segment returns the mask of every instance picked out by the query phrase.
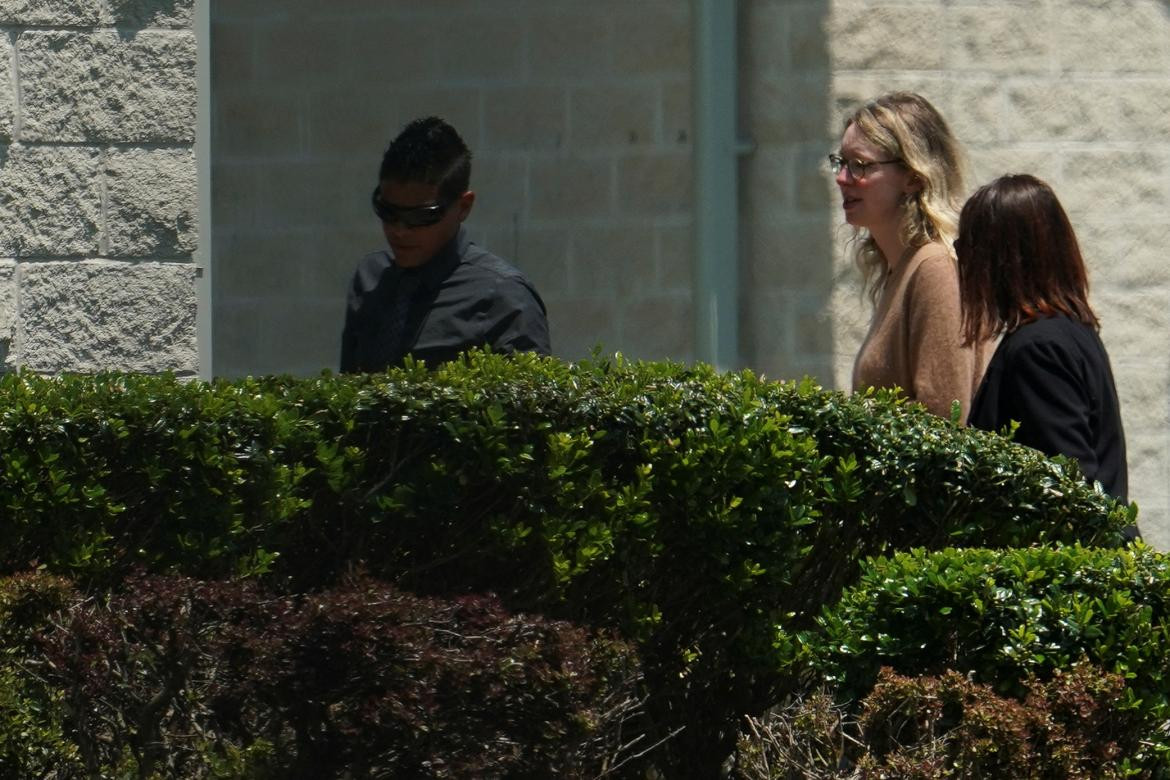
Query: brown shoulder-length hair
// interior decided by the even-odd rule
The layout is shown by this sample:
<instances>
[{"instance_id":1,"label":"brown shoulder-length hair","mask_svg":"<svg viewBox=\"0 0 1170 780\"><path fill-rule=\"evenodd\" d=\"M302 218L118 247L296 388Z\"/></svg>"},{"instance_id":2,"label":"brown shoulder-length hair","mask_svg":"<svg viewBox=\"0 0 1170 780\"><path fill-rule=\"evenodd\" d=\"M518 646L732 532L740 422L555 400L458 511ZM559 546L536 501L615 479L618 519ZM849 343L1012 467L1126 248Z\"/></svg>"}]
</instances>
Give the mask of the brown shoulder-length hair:
<instances>
[{"instance_id":1,"label":"brown shoulder-length hair","mask_svg":"<svg viewBox=\"0 0 1170 780\"><path fill-rule=\"evenodd\" d=\"M955 248L958 261L964 345L969 345L1011 331L1028 322L1060 313L1097 329L1099 322L1088 302L1088 281L1082 256L1072 225L1052 189L1041 180L1026 173L1002 176L977 190L962 208Z\"/></svg>"}]
</instances>

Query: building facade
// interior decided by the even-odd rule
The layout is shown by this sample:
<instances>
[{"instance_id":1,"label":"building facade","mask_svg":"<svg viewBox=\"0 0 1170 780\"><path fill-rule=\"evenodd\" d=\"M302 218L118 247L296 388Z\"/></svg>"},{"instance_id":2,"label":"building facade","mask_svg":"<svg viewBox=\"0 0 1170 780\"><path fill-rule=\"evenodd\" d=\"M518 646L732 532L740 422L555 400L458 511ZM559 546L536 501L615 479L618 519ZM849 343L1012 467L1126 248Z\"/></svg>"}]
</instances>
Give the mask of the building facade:
<instances>
[{"instance_id":1,"label":"building facade","mask_svg":"<svg viewBox=\"0 0 1170 780\"><path fill-rule=\"evenodd\" d=\"M7 368L163 370L226 376L277 372L307 375L336 367L346 285L357 259L383 242L367 201L385 145L413 117L438 113L459 128L474 152L473 186L479 195L469 226L477 240L516 263L534 280L548 306L555 355L577 360L595 348L645 359L707 359L697 337L696 236L709 215L695 205L698 69L703 61L698 0L403 0L2 0L0 9L0 122L0 339ZM734 274L736 295L722 302L721 321L735 327L735 355L719 363L783 380L809 374L828 387L845 387L868 317L824 155L836 148L844 115L869 96L896 89L920 91L942 110L969 151L972 187L1006 172L1032 172L1054 185L1080 235L1121 398L1128 438L1131 491L1151 542L1170 547L1170 271L1160 242L1170 227L1170 2L1152 0L725 0L736 21L733 82L739 136L734 190L739 225L725 255L706 259ZM200 267L210 274L210 295L198 295Z\"/></svg>"}]
</instances>

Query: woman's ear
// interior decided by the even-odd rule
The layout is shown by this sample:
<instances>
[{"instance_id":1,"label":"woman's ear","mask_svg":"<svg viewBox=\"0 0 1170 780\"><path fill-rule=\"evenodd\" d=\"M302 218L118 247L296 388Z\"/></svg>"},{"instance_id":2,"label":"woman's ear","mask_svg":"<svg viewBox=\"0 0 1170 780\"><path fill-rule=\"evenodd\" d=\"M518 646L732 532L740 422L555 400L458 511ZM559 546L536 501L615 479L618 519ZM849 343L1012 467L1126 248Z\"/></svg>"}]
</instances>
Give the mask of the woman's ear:
<instances>
[{"instance_id":1,"label":"woman's ear","mask_svg":"<svg viewBox=\"0 0 1170 780\"><path fill-rule=\"evenodd\" d=\"M916 194L924 189L924 183L921 177L915 173L911 173L907 178L904 187L904 193L907 195L911 195Z\"/></svg>"}]
</instances>

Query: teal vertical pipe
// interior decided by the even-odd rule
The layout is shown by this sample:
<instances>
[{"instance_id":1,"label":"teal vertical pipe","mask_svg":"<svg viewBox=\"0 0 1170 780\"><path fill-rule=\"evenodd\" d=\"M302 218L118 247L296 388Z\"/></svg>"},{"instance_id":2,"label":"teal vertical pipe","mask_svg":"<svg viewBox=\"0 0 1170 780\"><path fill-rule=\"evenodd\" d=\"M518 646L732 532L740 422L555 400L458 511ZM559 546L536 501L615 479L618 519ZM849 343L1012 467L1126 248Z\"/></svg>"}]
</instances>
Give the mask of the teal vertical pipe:
<instances>
[{"instance_id":1,"label":"teal vertical pipe","mask_svg":"<svg viewBox=\"0 0 1170 780\"><path fill-rule=\"evenodd\" d=\"M694 40L693 107L694 201L694 264L695 358L724 370L739 369L738 334L739 301L738 288L738 176L736 23L736 0L692 0L692 24Z\"/></svg>"},{"instance_id":2,"label":"teal vertical pipe","mask_svg":"<svg viewBox=\"0 0 1170 780\"><path fill-rule=\"evenodd\" d=\"M209 381L213 376L212 244L211 155L211 28L211 0L195 0L193 24L196 43L196 69L197 103L195 137L195 155L197 170L198 245L194 257L196 265L196 340L199 365L198 377Z\"/></svg>"}]
</instances>

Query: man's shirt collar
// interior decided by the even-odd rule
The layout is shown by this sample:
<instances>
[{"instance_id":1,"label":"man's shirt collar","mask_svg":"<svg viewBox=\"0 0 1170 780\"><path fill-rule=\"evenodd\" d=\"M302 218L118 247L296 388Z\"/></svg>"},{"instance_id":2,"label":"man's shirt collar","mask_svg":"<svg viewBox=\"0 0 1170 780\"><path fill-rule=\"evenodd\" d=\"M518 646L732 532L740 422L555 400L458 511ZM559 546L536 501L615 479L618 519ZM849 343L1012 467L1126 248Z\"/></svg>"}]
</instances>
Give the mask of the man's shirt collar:
<instances>
[{"instance_id":1,"label":"man's shirt collar","mask_svg":"<svg viewBox=\"0 0 1170 780\"><path fill-rule=\"evenodd\" d=\"M431 290L436 290L458 265L470 242L465 228L461 225L454 237L449 241L426 263L416 268L408 269L392 264L395 274L400 277L407 274L417 275L422 285Z\"/></svg>"}]
</instances>

